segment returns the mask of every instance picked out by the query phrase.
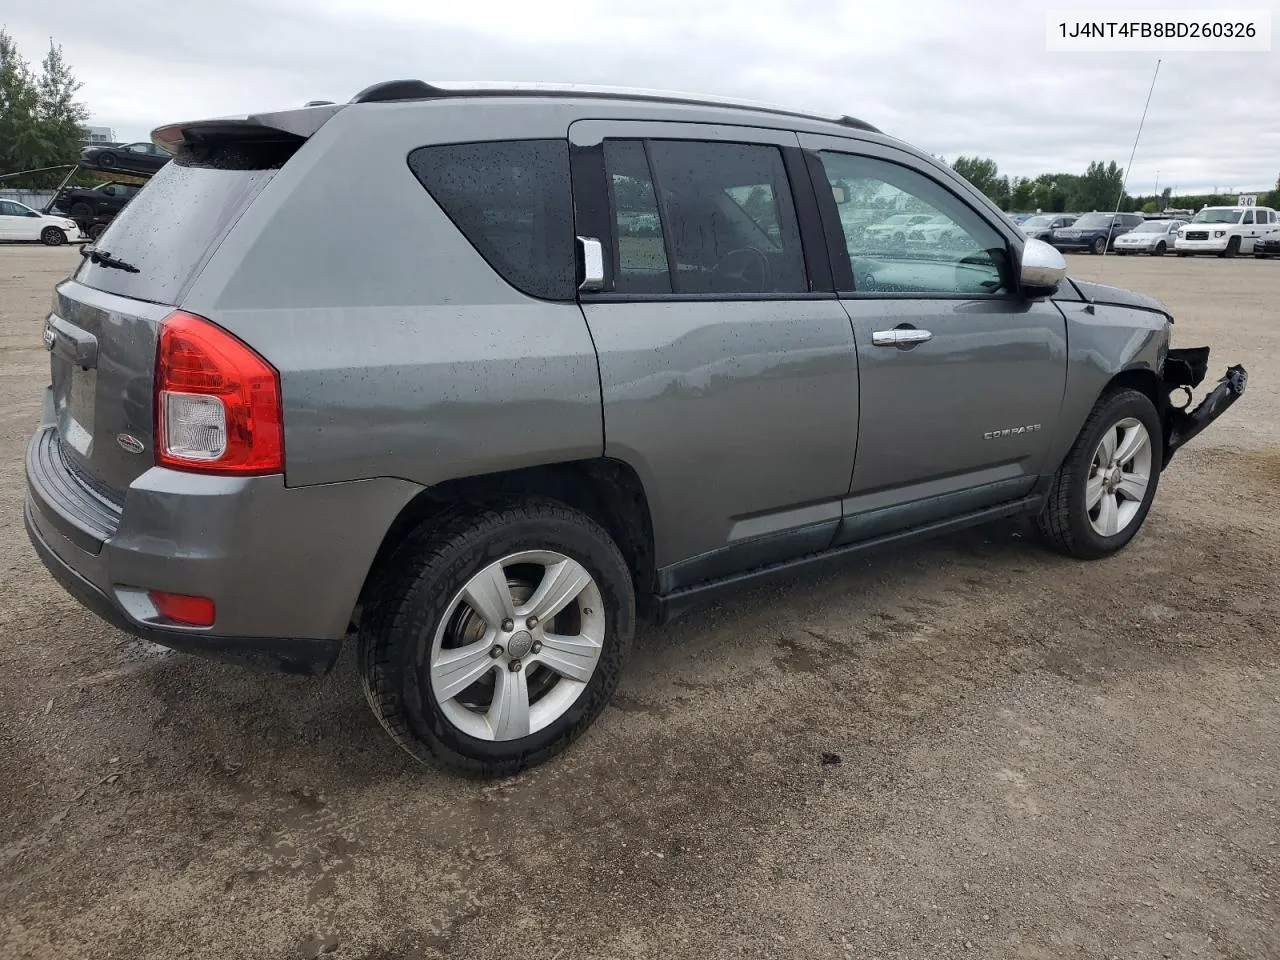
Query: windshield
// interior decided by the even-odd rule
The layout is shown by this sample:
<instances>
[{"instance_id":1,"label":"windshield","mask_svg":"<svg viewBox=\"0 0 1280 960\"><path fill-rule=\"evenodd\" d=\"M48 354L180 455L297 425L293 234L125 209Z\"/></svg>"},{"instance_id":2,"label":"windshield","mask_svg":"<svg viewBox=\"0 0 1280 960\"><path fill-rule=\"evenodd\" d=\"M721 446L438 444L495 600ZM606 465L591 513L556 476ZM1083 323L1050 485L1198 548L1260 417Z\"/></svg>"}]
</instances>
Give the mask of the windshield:
<instances>
[{"instance_id":1,"label":"windshield","mask_svg":"<svg viewBox=\"0 0 1280 960\"><path fill-rule=\"evenodd\" d=\"M1106 228L1112 221L1113 215L1092 213L1083 215L1075 222L1074 227L1084 229L1093 229Z\"/></svg>"},{"instance_id":2,"label":"windshield","mask_svg":"<svg viewBox=\"0 0 1280 960\"><path fill-rule=\"evenodd\" d=\"M1034 216L1022 222L1023 229L1048 228L1053 224L1055 218L1050 216L1041 215L1039 216Z\"/></svg>"},{"instance_id":3,"label":"windshield","mask_svg":"<svg viewBox=\"0 0 1280 960\"><path fill-rule=\"evenodd\" d=\"M1193 219L1192 223L1216 223L1233 224L1238 222L1243 212L1242 210L1217 208L1218 209L1204 209L1198 212Z\"/></svg>"},{"instance_id":4,"label":"windshield","mask_svg":"<svg viewBox=\"0 0 1280 960\"><path fill-rule=\"evenodd\" d=\"M1163 221L1147 221L1135 228L1132 232L1137 233L1166 233L1168 228L1168 223Z\"/></svg>"}]
</instances>

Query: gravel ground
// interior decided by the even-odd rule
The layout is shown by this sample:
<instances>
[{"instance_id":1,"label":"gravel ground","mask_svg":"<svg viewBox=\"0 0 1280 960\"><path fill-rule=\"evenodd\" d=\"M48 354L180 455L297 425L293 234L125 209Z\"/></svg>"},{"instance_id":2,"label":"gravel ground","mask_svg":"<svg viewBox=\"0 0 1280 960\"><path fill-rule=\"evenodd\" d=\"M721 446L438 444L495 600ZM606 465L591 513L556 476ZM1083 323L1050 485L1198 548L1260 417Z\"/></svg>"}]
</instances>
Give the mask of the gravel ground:
<instances>
[{"instance_id":1,"label":"gravel ground","mask_svg":"<svg viewBox=\"0 0 1280 960\"><path fill-rule=\"evenodd\" d=\"M1143 534L1120 556L1088 565L1055 557L1000 525L744 595L643 635L616 702L564 758L509 781L481 784L413 765L382 733L359 695L350 651L324 681L294 681L165 653L107 628L63 594L35 558L21 527L22 462L48 369L39 334L51 287L77 260L74 250L0 246L0 956L7 958L476 958L961 957L1040 958L1280 957L1280 510L1280 262L1072 257L1075 272L1162 296L1178 314L1175 343L1214 347L1212 378L1239 359L1252 374L1247 397L1174 460Z\"/></svg>"}]
</instances>

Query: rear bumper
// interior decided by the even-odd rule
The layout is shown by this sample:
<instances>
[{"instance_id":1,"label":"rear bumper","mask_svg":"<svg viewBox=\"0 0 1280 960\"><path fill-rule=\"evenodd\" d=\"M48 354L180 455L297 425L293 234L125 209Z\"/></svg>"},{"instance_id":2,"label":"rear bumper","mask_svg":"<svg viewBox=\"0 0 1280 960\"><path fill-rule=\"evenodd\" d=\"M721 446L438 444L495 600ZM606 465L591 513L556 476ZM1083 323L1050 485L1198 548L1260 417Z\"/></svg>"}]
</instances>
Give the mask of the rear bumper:
<instances>
[{"instance_id":1,"label":"rear bumper","mask_svg":"<svg viewBox=\"0 0 1280 960\"><path fill-rule=\"evenodd\" d=\"M399 511L422 488L402 480L380 479L289 488L282 476L246 477L207 476L151 467L136 478L116 505L84 485L57 453L56 428L47 420L30 440L24 525L40 558L67 591L100 616L126 632L175 649L297 673L323 673L335 660L365 579L384 536ZM211 628L185 626L165 619L146 596L149 589L205 597L214 602L215 618Z\"/></svg>"},{"instance_id":2,"label":"rear bumper","mask_svg":"<svg viewBox=\"0 0 1280 960\"><path fill-rule=\"evenodd\" d=\"M37 509L29 496L24 507L24 525L37 554L58 583L75 599L92 612L124 632L178 651L292 674L315 675L326 673L336 660L341 647L341 640L315 640L254 637L229 637L196 630L176 630L143 623L130 617L119 604L68 564L51 545L49 534L39 526Z\"/></svg>"}]
</instances>

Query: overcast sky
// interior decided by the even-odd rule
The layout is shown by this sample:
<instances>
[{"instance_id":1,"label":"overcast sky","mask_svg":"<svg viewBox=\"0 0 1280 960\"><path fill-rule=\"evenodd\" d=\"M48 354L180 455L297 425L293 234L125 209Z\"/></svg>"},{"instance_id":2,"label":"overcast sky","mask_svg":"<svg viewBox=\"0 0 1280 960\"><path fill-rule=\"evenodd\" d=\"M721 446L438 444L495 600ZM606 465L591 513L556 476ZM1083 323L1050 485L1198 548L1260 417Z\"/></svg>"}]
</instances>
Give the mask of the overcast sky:
<instances>
[{"instance_id":1,"label":"overcast sky","mask_svg":"<svg viewBox=\"0 0 1280 960\"><path fill-rule=\"evenodd\" d=\"M962 153L994 157L1004 174L1027 176L1049 171L1081 172L1093 158L1127 163L1157 55L1045 52L1045 12L1067 4L1026 0L698 0L646 0L645 4L592 0L214 0L118 0L106 5L82 0L0 0L0 17L29 59L37 62L52 36L81 78L95 124L113 127L120 139L143 139L160 123L296 105L310 99L345 100L368 83L391 78L537 80L657 87L764 100L822 113L851 113L948 160ZM1280 53L1165 53L1128 189L1132 193L1149 191L1156 182L1179 190L1271 188L1280 169ZM1226 4L1097 0L1076 5L1203 9ZM1245 0L1233 6L1268 9L1280 24L1280 0Z\"/></svg>"}]
</instances>

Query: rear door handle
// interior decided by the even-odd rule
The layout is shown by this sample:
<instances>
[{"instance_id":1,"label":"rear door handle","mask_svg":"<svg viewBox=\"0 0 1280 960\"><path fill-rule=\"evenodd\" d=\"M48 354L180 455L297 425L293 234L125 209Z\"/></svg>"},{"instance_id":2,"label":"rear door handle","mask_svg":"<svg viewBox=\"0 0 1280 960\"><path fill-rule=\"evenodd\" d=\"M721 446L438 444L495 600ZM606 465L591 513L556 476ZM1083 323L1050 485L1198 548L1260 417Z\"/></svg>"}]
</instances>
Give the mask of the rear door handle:
<instances>
[{"instance_id":1,"label":"rear door handle","mask_svg":"<svg viewBox=\"0 0 1280 960\"><path fill-rule=\"evenodd\" d=\"M930 331L913 328L899 328L883 331L875 331L872 335L872 343L877 346L906 346L925 342L931 340L933 335Z\"/></svg>"},{"instance_id":2,"label":"rear door handle","mask_svg":"<svg viewBox=\"0 0 1280 960\"><path fill-rule=\"evenodd\" d=\"M88 369L97 367L98 341L94 335L51 313L47 318L43 334L43 342L47 349L81 367Z\"/></svg>"}]
</instances>

